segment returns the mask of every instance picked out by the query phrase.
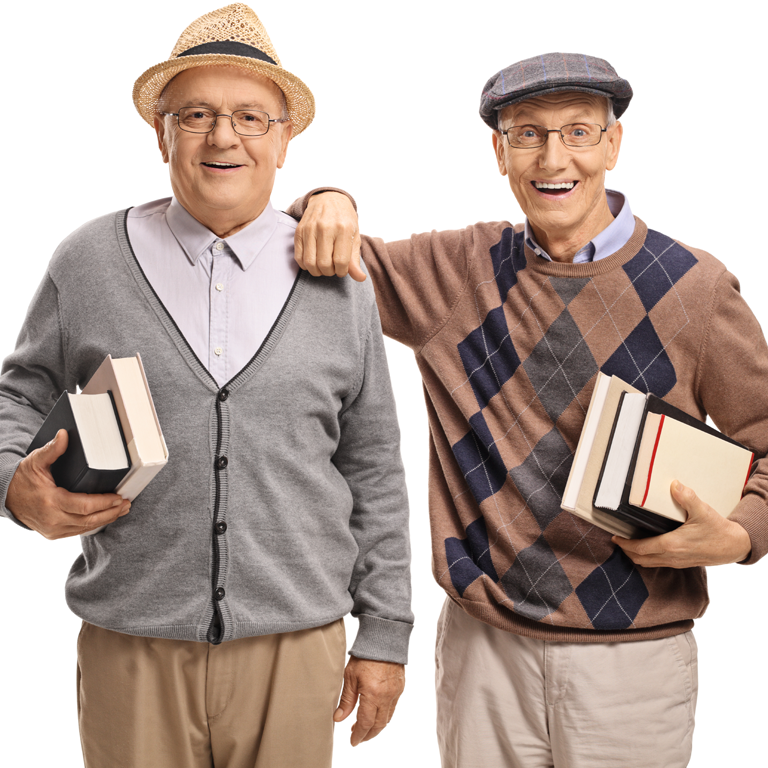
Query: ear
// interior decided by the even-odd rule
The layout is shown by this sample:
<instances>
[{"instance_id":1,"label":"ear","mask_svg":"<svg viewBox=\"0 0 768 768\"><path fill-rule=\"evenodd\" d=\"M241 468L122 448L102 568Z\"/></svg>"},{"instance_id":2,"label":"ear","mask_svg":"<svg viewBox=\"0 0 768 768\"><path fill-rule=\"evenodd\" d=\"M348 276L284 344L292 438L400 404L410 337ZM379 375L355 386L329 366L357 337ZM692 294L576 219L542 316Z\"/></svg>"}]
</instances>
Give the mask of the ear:
<instances>
[{"instance_id":1,"label":"ear","mask_svg":"<svg viewBox=\"0 0 768 768\"><path fill-rule=\"evenodd\" d=\"M291 122L279 124L282 128L281 135L281 149L277 161L277 169L282 168L287 154L288 145L293 134L293 126Z\"/></svg>"},{"instance_id":2,"label":"ear","mask_svg":"<svg viewBox=\"0 0 768 768\"><path fill-rule=\"evenodd\" d=\"M158 142L158 146L162 155L164 164L169 162L169 154L166 141L166 125L163 117L159 115L155 115L153 123L156 133Z\"/></svg>"},{"instance_id":3,"label":"ear","mask_svg":"<svg viewBox=\"0 0 768 768\"><path fill-rule=\"evenodd\" d=\"M618 159L623 133L623 127L621 123L617 122L607 130L606 134L608 146L606 158L606 170L612 170L615 166Z\"/></svg>"},{"instance_id":4,"label":"ear","mask_svg":"<svg viewBox=\"0 0 768 768\"><path fill-rule=\"evenodd\" d=\"M492 133L492 141L499 171L503 177L507 175L507 171L505 159L505 140L502 134L495 129Z\"/></svg>"}]
</instances>

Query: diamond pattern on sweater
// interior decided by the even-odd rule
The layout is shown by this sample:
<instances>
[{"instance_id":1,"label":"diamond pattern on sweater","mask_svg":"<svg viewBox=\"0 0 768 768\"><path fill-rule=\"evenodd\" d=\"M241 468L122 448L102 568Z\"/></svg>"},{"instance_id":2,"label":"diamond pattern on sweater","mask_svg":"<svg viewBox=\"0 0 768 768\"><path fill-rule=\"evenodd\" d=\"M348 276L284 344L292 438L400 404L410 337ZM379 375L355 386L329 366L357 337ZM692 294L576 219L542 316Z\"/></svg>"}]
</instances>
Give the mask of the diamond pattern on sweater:
<instances>
[{"instance_id":1,"label":"diamond pattern on sweater","mask_svg":"<svg viewBox=\"0 0 768 768\"><path fill-rule=\"evenodd\" d=\"M484 574L488 576L495 582L500 581L490 556L490 548L486 524L484 518L478 518L466 528L467 539L461 539L453 537L445 539L445 548L447 561L453 585L461 598L472 582Z\"/></svg>"},{"instance_id":2,"label":"diamond pattern on sweater","mask_svg":"<svg viewBox=\"0 0 768 768\"><path fill-rule=\"evenodd\" d=\"M575 590L594 628L600 630L620 630L630 628L642 605L648 597L649 593L641 576L630 559L617 547L608 559L596 568L592 572Z\"/></svg>"},{"instance_id":3,"label":"diamond pattern on sweater","mask_svg":"<svg viewBox=\"0 0 768 768\"><path fill-rule=\"evenodd\" d=\"M551 613L573 592L573 588L558 559L542 535L538 537L532 545L520 551L512 565L502 577L500 583L508 597L513 601L513 610L524 617L534 620L540 620Z\"/></svg>"},{"instance_id":4,"label":"diamond pattern on sweater","mask_svg":"<svg viewBox=\"0 0 768 768\"><path fill-rule=\"evenodd\" d=\"M458 347L459 353L465 370L480 407L484 408L499 391L503 384L512 377L520 362L519 358L511 340L503 306L499 306L488 313L481 326L471 333Z\"/></svg>"},{"instance_id":5,"label":"diamond pattern on sweater","mask_svg":"<svg viewBox=\"0 0 768 768\"><path fill-rule=\"evenodd\" d=\"M550 282L555 290L562 300L566 307L576 298L584 287L589 284L590 278L556 278L552 277Z\"/></svg>"},{"instance_id":6,"label":"diamond pattern on sweater","mask_svg":"<svg viewBox=\"0 0 768 768\"><path fill-rule=\"evenodd\" d=\"M551 325L525 361L523 367L532 383L548 416L555 422L571 402L598 371L598 367L590 350L576 324L566 308Z\"/></svg>"},{"instance_id":7,"label":"diamond pattern on sweater","mask_svg":"<svg viewBox=\"0 0 768 768\"><path fill-rule=\"evenodd\" d=\"M677 380L674 368L656 332L650 319L646 316L637 326L602 367L602 371L608 375L615 375L645 393L652 392L659 397L664 397L674 386Z\"/></svg>"},{"instance_id":8,"label":"diamond pattern on sweater","mask_svg":"<svg viewBox=\"0 0 768 768\"><path fill-rule=\"evenodd\" d=\"M503 485L507 476L507 471L492 437L481 410L469 419L471 430L458 442L452 446L454 455L475 499L478 503L496 493Z\"/></svg>"},{"instance_id":9,"label":"diamond pattern on sweater","mask_svg":"<svg viewBox=\"0 0 768 768\"><path fill-rule=\"evenodd\" d=\"M653 230L649 230L644 246L634 258L624 265L624 270L632 281L634 288L648 313L660 301L674 284L696 264L697 260L693 254L679 245L672 239Z\"/></svg>"},{"instance_id":10,"label":"diamond pattern on sweater","mask_svg":"<svg viewBox=\"0 0 768 768\"><path fill-rule=\"evenodd\" d=\"M493 578L493 547L502 546L501 557L515 559L498 582L516 613L539 622L549 616L575 591L566 573L568 559L585 537L569 542L562 523L560 503L573 455L557 426L578 419L590 397L587 388L598 370L621 377L642 391L665 397L678 381L666 347L690 322L674 285L697 263L694 256L669 238L651 231L637 255L612 273L580 278L548 277L527 267L523 235L506 228L490 252L500 304L496 304L496 292L485 290L490 280L474 286L478 325L456 345L467 379L453 390L470 383L478 410L468 419L471 430L451 447L475 502L503 522L507 535L497 539L478 527L464 539L452 537L444 542L453 584L460 596L484 572ZM628 629L649 594L640 574L618 548L601 564L594 558L594 570L580 583L576 594L595 629ZM523 532L529 511L541 531L534 543ZM511 481L503 492L507 475Z\"/></svg>"},{"instance_id":11,"label":"diamond pattern on sweater","mask_svg":"<svg viewBox=\"0 0 768 768\"><path fill-rule=\"evenodd\" d=\"M572 462L573 456L558 430L554 428L542 437L523 463L511 469L509 475L519 491L528 508L538 523L542 531L560 514L560 503Z\"/></svg>"},{"instance_id":12,"label":"diamond pattern on sweater","mask_svg":"<svg viewBox=\"0 0 768 768\"><path fill-rule=\"evenodd\" d=\"M494 271L502 305L506 299L509 290L517 284L517 272L525 268L526 264L523 246L524 232L515 234L512 228L503 229L501 240L489 250L494 268Z\"/></svg>"}]
</instances>

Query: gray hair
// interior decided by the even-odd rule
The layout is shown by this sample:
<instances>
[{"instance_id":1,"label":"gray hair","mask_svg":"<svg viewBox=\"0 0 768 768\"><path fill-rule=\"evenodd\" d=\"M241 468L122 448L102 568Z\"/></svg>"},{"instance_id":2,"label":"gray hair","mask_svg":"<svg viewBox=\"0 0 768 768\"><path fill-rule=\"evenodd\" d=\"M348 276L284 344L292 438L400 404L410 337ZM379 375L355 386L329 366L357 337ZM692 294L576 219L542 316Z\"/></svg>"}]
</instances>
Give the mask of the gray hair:
<instances>
[{"instance_id":1,"label":"gray hair","mask_svg":"<svg viewBox=\"0 0 768 768\"><path fill-rule=\"evenodd\" d=\"M614 125L617 121L614 110L613 102L612 98L605 96L606 106L606 128ZM501 109L497 113L497 130L501 130L500 124L501 118Z\"/></svg>"}]
</instances>

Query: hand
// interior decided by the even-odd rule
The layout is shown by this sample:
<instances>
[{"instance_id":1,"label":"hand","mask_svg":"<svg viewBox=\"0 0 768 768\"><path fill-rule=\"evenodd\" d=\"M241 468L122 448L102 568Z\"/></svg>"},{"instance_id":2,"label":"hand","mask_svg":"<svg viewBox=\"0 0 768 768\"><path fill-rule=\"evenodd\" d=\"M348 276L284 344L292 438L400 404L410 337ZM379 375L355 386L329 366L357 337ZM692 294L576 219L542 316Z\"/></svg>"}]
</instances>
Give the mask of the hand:
<instances>
[{"instance_id":1,"label":"hand","mask_svg":"<svg viewBox=\"0 0 768 768\"><path fill-rule=\"evenodd\" d=\"M748 534L742 526L725 518L696 496L693 490L674 480L671 487L673 498L689 513L686 522L674 531L650 538L630 540L615 536L611 540L620 546L635 564L645 567L660 567L683 568L724 564L745 560L751 552L751 542Z\"/></svg>"},{"instance_id":2,"label":"hand","mask_svg":"<svg viewBox=\"0 0 768 768\"><path fill-rule=\"evenodd\" d=\"M310 197L306 210L295 231L295 259L301 268L306 270L316 277L321 275L345 277L348 273L355 281L362 282L367 277L360 267L360 239L357 214L349 198L343 194L330 191L316 194Z\"/></svg>"},{"instance_id":3,"label":"hand","mask_svg":"<svg viewBox=\"0 0 768 768\"><path fill-rule=\"evenodd\" d=\"M360 659L352 656L345 669L343 687L338 708L333 716L334 722L340 722L350 715L359 699L357 718L352 728L351 745L355 746L374 737L383 730L392 718L398 700L404 688L405 678L404 666L396 663Z\"/></svg>"},{"instance_id":4,"label":"hand","mask_svg":"<svg viewBox=\"0 0 768 768\"><path fill-rule=\"evenodd\" d=\"M50 472L50 467L66 450L68 443L68 434L62 428L51 442L31 453L20 462L7 491L6 506L18 520L48 539L57 539L81 534L112 522L129 511L131 504L116 494L95 494L71 493L56 486Z\"/></svg>"}]
</instances>

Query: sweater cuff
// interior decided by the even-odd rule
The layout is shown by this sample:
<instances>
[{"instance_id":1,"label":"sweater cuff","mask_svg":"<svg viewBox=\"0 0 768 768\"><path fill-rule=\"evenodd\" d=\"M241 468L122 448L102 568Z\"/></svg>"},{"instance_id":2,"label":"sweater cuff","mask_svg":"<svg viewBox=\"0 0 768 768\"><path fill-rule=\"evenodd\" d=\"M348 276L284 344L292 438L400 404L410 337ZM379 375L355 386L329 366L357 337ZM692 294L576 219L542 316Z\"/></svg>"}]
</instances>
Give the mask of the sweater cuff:
<instances>
[{"instance_id":1,"label":"sweater cuff","mask_svg":"<svg viewBox=\"0 0 768 768\"><path fill-rule=\"evenodd\" d=\"M306 210L308 204L309 198L316 194L324 192L336 192L344 195L348 197L357 212L357 206L355 200L351 195L342 189L330 187L320 187L312 190L302 197L294 201L285 212L298 221L300 221Z\"/></svg>"},{"instance_id":2,"label":"sweater cuff","mask_svg":"<svg viewBox=\"0 0 768 768\"><path fill-rule=\"evenodd\" d=\"M22 459L23 458L13 454L7 454L0 457L0 514L7 517L21 527L27 530L32 530L30 528L19 521L5 505L8 488L13 477Z\"/></svg>"},{"instance_id":3,"label":"sweater cuff","mask_svg":"<svg viewBox=\"0 0 768 768\"><path fill-rule=\"evenodd\" d=\"M762 498L756 494L750 493L743 497L729 516L728 519L739 524L747 531L753 548L748 558L740 562L740 564L748 565L756 563L768 552L768 508Z\"/></svg>"},{"instance_id":4,"label":"sweater cuff","mask_svg":"<svg viewBox=\"0 0 768 768\"><path fill-rule=\"evenodd\" d=\"M359 629L354 643L349 653L357 658L406 664L409 640L413 625L405 622L390 620L362 614L359 617Z\"/></svg>"}]
</instances>

